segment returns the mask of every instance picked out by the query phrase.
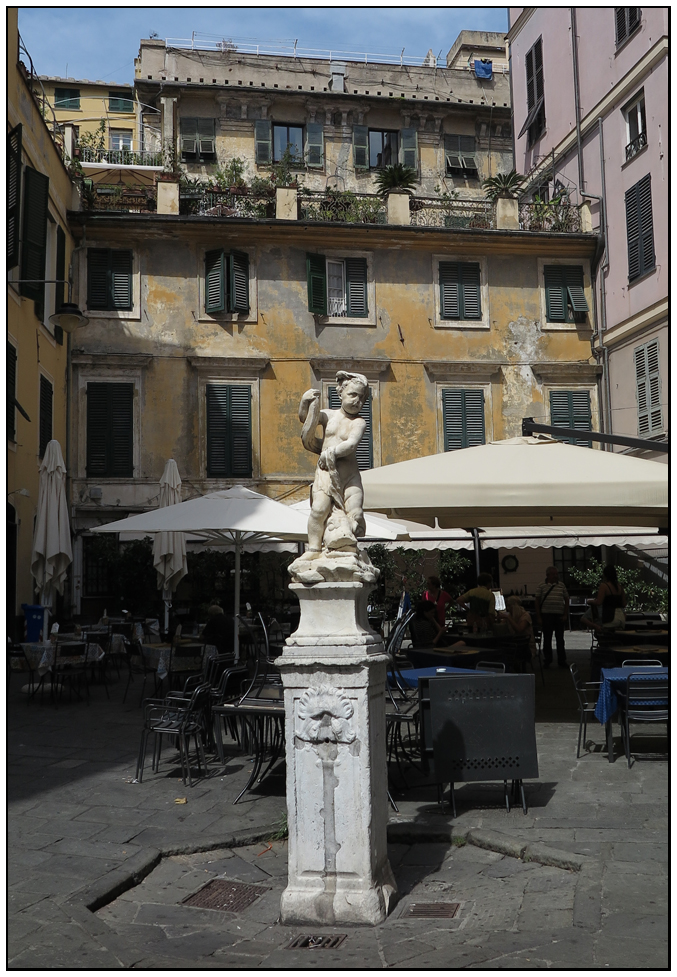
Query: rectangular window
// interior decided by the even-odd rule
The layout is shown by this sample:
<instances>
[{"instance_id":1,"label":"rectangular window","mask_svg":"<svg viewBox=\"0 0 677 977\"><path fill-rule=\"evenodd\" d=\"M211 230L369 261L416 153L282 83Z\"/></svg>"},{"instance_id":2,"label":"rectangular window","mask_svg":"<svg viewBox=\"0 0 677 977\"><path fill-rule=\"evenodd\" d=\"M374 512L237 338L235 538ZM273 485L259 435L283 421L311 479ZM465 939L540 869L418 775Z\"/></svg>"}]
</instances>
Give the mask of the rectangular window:
<instances>
[{"instance_id":1,"label":"rectangular window","mask_svg":"<svg viewBox=\"0 0 677 977\"><path fill-rule=\"evenodd\" d=\"M87 248L87 308L94 311L133 310L133 252L129 250L118 250L95 248Z\"/></svg>"},{"instance_id":2,"label":"rectangular window","mask_svg":"<svg viewBox=\"0 0 677 977\"><path fill-rule=\"evenodd\" d=\"M527 117L519 134L518 139L528 130L528 148L532 147L542 134L545 128L545 114L543 68L542 40L540 37L527 53L525 58L527 101Z\"/></svg>"},{"instance_id":3,"label":"rectangular window","mask_svg":"<svg viewBox=\"0 0 677 977\"><path fill-rule=\"evenodd\" d=\"M134 384L121 382L93 382L87 384L87 453L86 472L88 478L108 477L133 478L133 412Z\"/></svg>"},{"instance_id":4,"label":"rectangular window","mask_svg":"<svg viewBox=\"0 0 677 977\"><path fill-rule=\"evenodd\" d=\"M54 108L61 109L80 110L80 90L74 89L55 88L54 95Z\"/></svg>"},{"instance_id":5,"label":"rectangular window","mask_svg":"<svg viewBox=\"0 0 677 977\"><path fill-rule=\"evenodd\" d=\"M49 188L49 178L30 167L26 167L24 175L24 191L21 277L26 282L20 286L21 295L34 299L36 316L42 320L44 311L45 276Z\"/></svg>"},{"instance_id":6,"label":"rectangular window","mask_svg":"<svg viewBox=\"0 0 677 977\"><path fill-rule=\"evenodd\" d=\"M270 164L272 161L272 131L271 122L267 120L257 120L255 123L255 160L257 164L262 165Z\"/></svg>"},{"instance_id":7,"label":"rectangular window","mask_svg":"<svg viewBox=\"0 0 677 977\"><path fill-rule=\"evenodd\" d=\"M548 322L585 322L588 306L584 290L583 266L569 265L545 265L544 270L544 277L546 300L546 317Z\"/></svg>"},{"instance_id":8,"label":"rectangular window","mask_svg":"<svg viewBox=\"0 0 677 977\"><path fill-rule=\"evenodd\" d=\"M207 430L207 477L252 477L251 391L250 385L208 384L206 388Z\"/></svg>"},{"instance_id":9,"label":"rectangular window","mask_svg":"<svg viewBox=\"0 0 677 977\"><path fill-rule=\"evenodd\" d=\"M221 249L214 249L205 253L205 312L212 314L223 312L248 312L250 307L249 294L249 257L247 253L235 251L228 253Z\"/></svg>"},{"instance_id":10,"label":"rectangular window","mask_svg":"<svg viewBox=\"0 0 677 977\"><path fill-rule=\"evenodd\" d=\"M132 151L133 132L130 130L111 130L111 150L125 150Z\"/></svg>"},{"instance_id":11,"label":"rectangular window","mask_svg":"<svg viewBox=\"0 0 677 977\"><path fill-rule=\"evenodd\" d=\"M643 90L630 104L623 109L626 125L626 140L625 157L626 161L632 158L643 148L647 145L646 115L644 95Z\"/></svg>"},{"instance_id":12,"label":"rectangular window","mask_svg":"<svg viewBox=\"0 0 677 977\"><path fill-rule=\"evenodd\" d=\"M380 168L398 163L398 131L369 130L368 136L369 140L369 169Z\"/></svg>"},{"instance_id":13,"label":"rectangular window","mask_svg":"<svg viewBox=\"0 0 677 977\"><path fill-rule=\"evenodd\" d=\"M651 175L648 174L626 192L625 197L628 258L628 280L632 282L655 267L651 187Z\"/></svg>"},{"instance_id":14,"label":"rectangular window","mask_svg":"<svg viewBox=\"0 0 677 977\"><path fill-rule=\"evenodd\" d=\"M102 537L88 536L83 536L82 540L83 548L82 597L109 597L113 591L109 578L109 561L101 552Z\"/></svg>"},{"instance_id":15,"label":"rectangular window","mask_svg":"<svg viewBox=\"0 0 677 977\"><path fill-rule=\"evenodd\" d=\"M616 46L623 44L641 25L641 8L615 8L615 24Z\"/></svg>"},{"instance_id":16,"label":"rectangular window","mask_svg":"<svg viewBox=\"0 0 677 977\"><path fill-rule=\"evenodd\" d=\"M485 444L484 390L479 389L467 389L447 388L442 390L444 450L448 451Z\"/></svg>"},{"instance_id":17,"label":"rectangular window","mask_svg":"<svg viewBox=\"0 0 677 977\"><path fill-rule=\"evenodd\" d=\"M405 128L400 131L400 137L399 162L404 166L418 171L418 135L416 129Z\"/></svg>"},{"instance_id":18,"label":"rectangular window","mask_svg":"<svg viewBox=\"0 0 677 977\"><path fill-rule=\"evenodd\" d=\"M341 318L367 318L368 313L367 276L368 272L367 259L363 257L331 258L314 254L307 254L307 272L308 306L310 312L316 315Z\"/></svg>"},{"instance_id":19,"label":"rectangular window","mask_svg":"<svg viewBox=\"0 0 677 977\"><path fill-rule=\"evenodd\" d=\"M306 144L305 157L306 165L310 168L322 168L324 165L324 129L322 125L318 123L308 123L306 127Z\"/></svg>"},{"instance_id":20,"label":"rectangular window","mask_svg":"<svg viewBox=\"0 0 677 977\"><path fill-rule=\"evenodd\" d=\"M475 153L476 149L475 137L471 135L464 135L446 134L444 138L445 158L445 168L447 176L457 176L478 177L478 171Z\"/></svg>"},{"instance_id":21,"label":"rectangular window","mask_svg":"<svg viewBox=\"0 0 677 977\"><path fill-rule=\"evenodd\" d=\"M134 102L132 92L120 91L109 91L109 111L114 112L134 112Z\"/></svg>"},{"instance_id":22,"label":"rectangular window","mask_svg":"<svg viewBox=\"0 0 677 977\"><path fill-rule=\"evenodd\" d=\"M475 320L482 319L481 298L480 266L478 263L440 262L439 267L440 301L440 315L442 319L459 320Z\"/></svg>"},{"instance_id":23,"label":"rectangular window","mask_svg":"<svg viewBox=\"0 0 677 977\"><path fill-rule=\"evenodd\" d=\"M293 162L303 166L303 149L304 145L303 132L303 126L295 125L273 124L273 162L281 162L281 160L288 149Z\"/></svg>"},{"instance_id":24,"label":"rectangular window","mask_svg":"<svg viewBox=\"0 0 677 977\"><path fill-rule=\"evenodd\" d=\"M16 433L15 418L16 376L17 354L16 349L13 344L8 341L7 344L7 439L14 442Z\"/></svg>"},{"instance_id":25,"label":"rectangular window","mask_svg":"<svg viewBox=\"0 0 677 977\"><path fill-rule=\"evenodd\" d=\"M659 342L656 340L635 349L634 355L636 374L636 387L638 410L638 436L654 435L663 431L662 407L661 402L661 386L659 365Z\"/></svg>"},{"instance_id":26,"label":"rectangular window","mask_svg":"<svg viewBox=\"0 0 677 977\"><path fill-rule=\"evenodd\" d=\"M359 415L365 420L366 425L364 434L356 449L356 454L359 470L365 470L373 468L373 439L372 416L372 400L370 391ZM338 391L336 386L328 386L328 404L330 409L340 409L341 403Z\"/></svg>"},{"instance_id":27,"label":"rectangular window","mask_svg":"<svg viewBox=\"0 0 677 977\"><path fill-rule=\"evenodd\" d=\"M215 143L215 120L211 118L187 118L180 118L180 136L182 160L186 162L211 162L216 160Z\"/></svg>"},{"instance_id":28,"label":"rectangular window","mask_svg":"<svg viewBox=\"0 0 677 977\"><path fill-rule=\"evenodd\" d=\"M7 152L7 269L15 268L19 262L19 244L21 192L22 127L20 123L8 133Z\"/></svg>"},{"instance_id":29,"label":"rectangular window","mask_svg":"<svg viewBox=\"0 0 677 977\"><path fill-rule=\"evenodd\" d=\"M41 374L40 379L39 422L39 458L43 457L48 443L52 440L53 422L53 388L51 383Z\"/></svg>"},{"instance_id":30,"label":"rectangular window","mask_svg":"<svg viewBox=\"0 0 677 977\"><path fill-rule=\"evenodd\" d=\"M353 126L353 161L355 170L365 170L369 169L369 131L367 126L361 125Z\"/></svg>"},{"instance_id":31,"label":"rectangular window","mask_svg":"<svg viewBox=\"0 0 677 977\"><path fill-rule=\"evenodd\" d=\"M592 431L592 421L590 391L585 390L579 391L553 390L550 394L550 414L552 426L573 429L583 431ZM563 438L565 442L581 446L592 447L592 441L574 438Z\"/></svg>"}]
</instances>

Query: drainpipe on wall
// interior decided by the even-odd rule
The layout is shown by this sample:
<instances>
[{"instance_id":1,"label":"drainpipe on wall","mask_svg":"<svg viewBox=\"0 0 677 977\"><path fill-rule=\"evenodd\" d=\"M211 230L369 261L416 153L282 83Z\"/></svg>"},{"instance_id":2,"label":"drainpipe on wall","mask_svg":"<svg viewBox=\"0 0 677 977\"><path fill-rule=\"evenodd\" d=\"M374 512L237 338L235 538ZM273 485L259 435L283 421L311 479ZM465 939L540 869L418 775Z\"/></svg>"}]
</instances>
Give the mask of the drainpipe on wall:
<instances>
[{"instance_id":1,"label":"drainpipe on wall","mask_svg":"<svg viewBox=\"0 0 677 977\"><path fill-rule=\"evenodd\" d=\"M582 194L584 190L584 171L582 149L580 95L578 65L577 34L576 21L576 8L572 7L570 11L572 38L572 52L573 74L575 106L578 170L579 193Z\"/></svg>"}]
</instances>

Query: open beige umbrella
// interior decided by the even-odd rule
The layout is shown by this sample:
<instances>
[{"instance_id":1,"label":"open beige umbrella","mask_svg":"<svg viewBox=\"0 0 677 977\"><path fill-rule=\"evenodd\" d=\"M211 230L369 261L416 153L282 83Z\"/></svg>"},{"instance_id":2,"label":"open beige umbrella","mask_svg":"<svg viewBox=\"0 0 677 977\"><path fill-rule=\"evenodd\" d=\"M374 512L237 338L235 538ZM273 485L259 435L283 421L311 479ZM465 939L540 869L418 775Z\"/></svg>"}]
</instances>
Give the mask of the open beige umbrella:
<instances>
[{"instance_id":1,"label":"open beige umbrella","mask_svg":"<svg viewBox=\"0 0 677 977\"><path fill-rule=\"evenodd\" d=\"M162 589L165 606L165 632L168 628L172 595L180 581L187 573L185 534L177 532L160 532L155 535L153 549L153 561L158 577L158 588ZM159 502L160 508L181 503L181 481L177 465L174 459L168 459L160 481L160 493Z\"/></svg>"},{"instance_id":2,"label":"open beige umbrella","mask_svg":"<svg viewBox=\"0 0 677 977\"><path fill-rule=\"evenodd\" d=\"M66 493L66 470L59 442L52 439L48 444L39 471L39 491L31 560L31 571L40 592L40 600L45 609L43 632L43 639L48 640L49 609L52 605L55 590L62 594L68 567L73 560Z\"/></svg>"}]
</instances>

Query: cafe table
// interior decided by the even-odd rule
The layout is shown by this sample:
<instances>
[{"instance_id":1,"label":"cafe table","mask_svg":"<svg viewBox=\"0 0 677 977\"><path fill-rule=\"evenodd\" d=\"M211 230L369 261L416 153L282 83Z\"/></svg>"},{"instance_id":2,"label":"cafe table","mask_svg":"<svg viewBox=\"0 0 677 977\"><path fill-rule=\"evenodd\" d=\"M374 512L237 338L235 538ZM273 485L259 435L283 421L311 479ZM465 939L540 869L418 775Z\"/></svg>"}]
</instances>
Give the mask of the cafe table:
<instances>
[{"instance_id":1,"label":"cafe table","mask_svg":"<svg viewBox=\"0 0 677 977\"><path fill-rule=\"evenodd\" d=\"M54 662L54 652L55 646L51 643L39 643L22 643L22 647L32 670L43 676L53 668ZM84 655L67 656L68 647L82 644L83 640L74 639L70 641L59 641L59 646L61 650L60 658L67 664L81 664L85 659ZM88 663L95 663L101 661L104 656L104 652L99 645L93 642L86 642L86 658Z\"/></svg>"},{"instance_id":2,"label":"cafe table","mask_svg":"<svg viewBox=\"0 0 677 977\"><path fill-rule=\"evenodd\" d=\"M418 689L418 677L435 677L458 673L462 675L475 674L485 674L484 670L479 670L450 666L436 666L420 668L405 669L398 672L398 676L407 688L414 689ZM396 684L391 672L389 670L388 677L391 687L395 687Z\"/></svg>"},{"instance_id":3,"label":"cafe table","mask_svg":"<svg viewBox=\"0 0 677 977\"><path fill-rule=\"evenodd\" d=\"M618 701L615 690L627 688L628 676L632 674L637 680L669 677L669 669L656 667L627 666L618 668L602 668L601 673L601 684L595 711L595 716L606 729L607 751L609 763L614 762L615 758L613 740L612 719L618 708Z\"/></svg>"}]
</instances>

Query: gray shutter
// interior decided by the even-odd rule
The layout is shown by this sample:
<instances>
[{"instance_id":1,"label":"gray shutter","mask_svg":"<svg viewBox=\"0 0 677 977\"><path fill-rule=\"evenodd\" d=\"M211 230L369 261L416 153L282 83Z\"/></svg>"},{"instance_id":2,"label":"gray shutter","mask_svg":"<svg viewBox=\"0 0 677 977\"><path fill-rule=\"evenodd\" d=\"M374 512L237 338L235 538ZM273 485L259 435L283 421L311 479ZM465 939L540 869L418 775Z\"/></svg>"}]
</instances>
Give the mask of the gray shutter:
<instances>
[{"instance_id":1,"label":"gray shutter","mask_svg":"<svg viewBox=\"0 0 677 977\"><path fill-rule=\"evenodd\" d=\"M367 317L368 313L367 288L367 258L345 258L347 305L347 313L349 317Z\"/></svg>"},{"instance_id":2,"label":"gray shutter","mask_svg":"<svg viewBox=\"0 0 677 977\"><path fill-rule=\"evenodd\" d=\"M409 128L405 128L400 131L400 162L405 166L412 168L418 172L418 153L417 130Z\"/></svg>"},{"instance_id":3,"label":"gray shutter","mask_svg":"<svg viewBox=\"0 0 677 977\"><path fill-rule=\"evenodd\" d=\"M465 446L470 447L485 443L484 396L484 390L463 390L464 402Z\"/></svg>"},{"instance_id":4,"label":"gray shutter","mask_svg":"<svg viewBox=\"0 0 677 977\"><path fill-rule=\"evenodd\" d=\"M635 349L634 353L636 377L636 385L638 412L638 432L639 436L647 436L650 432L651 427L649 407L648 372L647 361L647 346L642 346Z\"/></svg>"},{"instance_id":5,"label":"gray shutter","mask_svg":"<svg viewBox=\"0 0 677 977\"><path fill-rule=\"evenodd\" d=\"M53 391L52 384L41 374L40 380L39 415L39 457L43 458L48 443L52 440L53 422Z\"/></svg>"},{"instance_id":6,"label":"gray shutter","mask_svg":"<svg viewBox=\"0 0 677 977\"><path fill-rule=\"evenodd\" d=\"M225 311L225 285L224 262L224 253L222 249L206 251L205 260L205 311L209 313L221 312Z\"/></svg>"},{"instance_id":7,"label":"gray shutter","mask_svg":"<svg viewBox=\"0 0 677 977\"><path fill-rule=\"evenodd\" d=\"M590 391L568 391L558 390L550 392L550 399L551 421L552 426L570 428L582 431L592 431L592 425ZM587 447L592 447L592 441L576 438L562 439L569 443Z\"/></svg>"},{"instance_id":8,"label":"gray shutter","mask_svg":"<svg viewBox=\"0 0 677 977\"><path fill-rule=\"evenodd\" d=\"M110 308L120 310L131 310L133 306L133 287L132 282L133 260L133 252L129 250L111 250L110 255Z\"/></svg>"},{"instance_id":9,"label":"gray shutter","mask_svg":"<svg viewBox=\"0 0 677 977\"><path fill-rule=\"evenodd\" d=\"M133 474L133 383L111 383L106 385L110 388L110 473L112 477L120 477L131 478Z\"/></svg>"},{"instance_id":10,"label":"gray shutter","mask_svg":"<svg viewBox=\"0 0 677 977\"><path fill-rule=\"evenodd\" d=\"M570 303L574 312L583 313L588 312L588 306L584 290L583 268L580 266L567 266L561 266Z\"/></svg>"},{"instance_id":11,"label":"gray shutter","mask_svg":"<svg viewBox=\"0 0 677 977\"><path fill-rule=\"evenodd\" d=\"M620 45L626 39L627 35L626 12L626 8L615 8L616 43L616 45Z\"/></svg>"},{"instance_id":12,"label":"gray shutter","mask_svg":"<svg viewBox=\"0 0 677 977\"><path fill-rule=\"evenodd\" d=\"M87 478L108 476L108 383L87 383L87 453L86 468Z\"/></svg>"},{"instance_id":13,"label":"gray shutter","mask_svg":"<svg viewBox=\"0 0 677 977\"><path fill-rule=\"evenodd\" d=\"M231 476L236 477L251 477L252 473L251 413L251 388L248 384L240 386L230 386L231 453Z\"/></svg>"},{"instance_id":14,"label":"gray shutter","mask_svg":"<svg viewBox=\"0 0 677 977\"><path fill-rule=\"evenodd\" d=\"M460 265L461 280L462 286L462 319L482 319L481 304L480 267L479 263L465 263Z\"/></svg>"},{"instance_id":15,"label":"gray shutter","mask_svg":"<svg viewBox=\"0 0 677 977\"><path fill-rule=\"evenodd\" d=\"M364 170L369 168L368 126L357 125L353 127L353 154L354 168L357 170Z\"/></svg>"},{"instance_id":16,"label":"gray shutter","mask_svg":"<svg viewBox=\"0 0 677 977\"><path fill-rule=\"evenodd\" d=\"M230 254L230 275L229 306L231 311L249 312L249 257L246 253L235 251Z\"/></svg>"},{"instance_id":17,"label":"gray shutter","mask_svg":"<svg viewBox=\"0 0 677 977\"><path fill-rule=\"evenodd\" d=\"M527 106L528 110L532 109L536 102L535 93L534 62L534 49L532 48L527 52L525 60L526 80Z\"/></svg>"},{"instance_id":18,"label":"gray shutter","mask_svg":"<svg viewBox=\"0 0 677 977\"><path fill-rule=\"evenodd\" d=\"M30 167L26 167L24 175L24 194L21 275L22 280L45 280L46 238L48 214L49 178ZM44 303L44 284L21 284L20 289L22 295L34 299L37 304Z\"/></svg>"},{"instance_id":19,"label":"gray shutter","mask_svg":"<svg viewBox=\"0 0 677 977\"><path fill-rule=\"evenodd\" d=\"M444 450L448 451L485 444L484 399L484 392L480 390L468 390L449 388L442 390L443 424Z\"/></svg>"},{"instance_id":20,"label":"gray shutter","mask_svg":"<svg viewBox=\"0 0 677 977\"><path fill-rule=\"evenodd\" d=\"M87 253L87 307L91 310L107 310L109 297L108 277L109 263L109 249L88 248Z\"/></svg>"},{"instance_id":21,"label":"gray shutter","mask_svg":"<svg viewBox=\"0 0 677 977\"><path fill-rule=\"evenodd\" d=\"M213 155L215 152L215 120L212 118L197 118L197 127L198 147L200 155Z\"/></svg>"},{"instance_id":22,"label":"gray shutter","mask_svg":"<svg viewBox=\"0 0 677 977\"><path fill-rule=\"evenodd\" d=\"M267 164L271 162L272 158L272 145L271 122L268 120L257 120L255 123L255 160L257 164Z\"/></svg>"},{"instance_id":23,"label":"gray shutter","mask_svg":"<svg viewBox=\"0 0 677 977\"><path fill-rule=\"evenodd\" d=\"M657 339L646 345L647 357L647 364L649 395L650 429L652 434L663 430L661 399L661 387L659 365L659 343Z\"/></svg>"},{"instance_id":24,"label":"gray shutter","mask_svg":"<svg viewBox=\"0 0 677 977\"><path fill-rule=\"evenodd\" d=\"M563 278L562 266L544 266L544 279L546 299L546 317L548 322L566 322L567 296Z\"/></svg>"},{"instance_id":25,"label":"gray shutter","mask_svg":"<svg viewBox=\"0 0 677 977\"><path fill-rule=\"evenodd\" d=\"M457 262L439 262L440 303L441 317L445 319L459 319L461 314L460 297L459 266Z\"/></svg>"},{"instance_id":26,"label":"gray shutter","mask_svg":"<svg viewBox=\"0 0 677 977\"><path fill-rule=\"evenodd\" d=\"M308 309L312 314L327 316L327 288L326 259L323 255L307 254L307 273Z\"/></svg>"},{"instance_id":27,"label":"gray shutter","mask_svg":"<svg viewBox=\"0 0 677 977\"><path fill-rule=\"evenodd\" d=\"M628 18L628 36L641 24L641 8L627 8Z\"/></svg>"},{"instance_id":28,"label":"gray shutter","mask_svg":"<svg viewBox=\"0 0 677 977\"><path fill-rule=\"evenodd\" d=\"M7 266L9 270L19 264L19 243L21 192L22 127L20 123L8 133L7 142Z\"/></svg>"},{"instance_id":29,"label":"gray shutter","mask_svg":"<svg viewBox=\"0 0 677 977\"><path fill-rule=\"evenodd\" d=\"M14 442L16 433L15 420L16 376L17 351L13 344L8 341L7 344L7 439Z\"/></svg>"},{"instance_id":30,"label":"gray shutter","mask_svg":"<svg viewBox=\"0 0 677 977\"><path fill-rule=\"evenodd\" d=\"M182 154L196 154L198 150L198 118L180 118L180 134L181 150Z\"/></svg>"},{"instance_id":31,"label":"gray shutter","mask_svg":"<svg viewBox=\"0 0 677 977\"><path fill-rule=\"evenodd\" d=\"M308 123L306 126L306 165L310 168L322 168L324 165L324 130L322 125L318 123Z\"/></svg>"},{"instance_id":32,"label":"gray shutter","mask_svg":"<svg viewBox=\"0 0 677 977\"><path fill-rule=\"evenodd\" d=\"M371 388L359 416L365 420L366 424L363 436L356 449L356 457L359 470L367 470L373 468L373 437ZM336 386L329 386L328 391L329 408L334 409L340 409L341 403L338 391Z\"/></svg>"},{"instance_id":33,"label":"gray shutter","mask_svg":"<svg viewBox=\"0 0 677 977\"><path fill-rule=\"evenodd\" d=\"M654 268L655 264L651 187L651 175L647 174L637 185L638 200L640 223L640 237L641 275Z\"/></svg>"},{"instance_id":34,"label":"gray shutter","mask_svg":"<svg viewBox=\"0 0 677 977\"><path fill-rule=\"evenodd\" d=\"M237 386L222 384L207 384L207 477L251 477L252 472L251 449L251 389L249 385Z\"/></svg>"}]
</instances>

